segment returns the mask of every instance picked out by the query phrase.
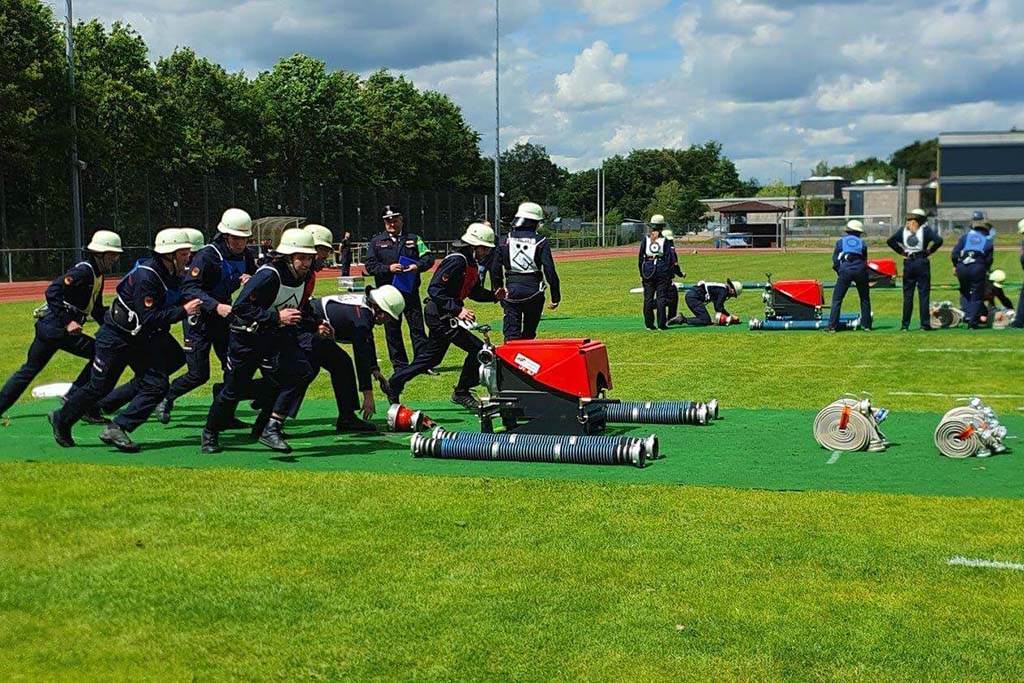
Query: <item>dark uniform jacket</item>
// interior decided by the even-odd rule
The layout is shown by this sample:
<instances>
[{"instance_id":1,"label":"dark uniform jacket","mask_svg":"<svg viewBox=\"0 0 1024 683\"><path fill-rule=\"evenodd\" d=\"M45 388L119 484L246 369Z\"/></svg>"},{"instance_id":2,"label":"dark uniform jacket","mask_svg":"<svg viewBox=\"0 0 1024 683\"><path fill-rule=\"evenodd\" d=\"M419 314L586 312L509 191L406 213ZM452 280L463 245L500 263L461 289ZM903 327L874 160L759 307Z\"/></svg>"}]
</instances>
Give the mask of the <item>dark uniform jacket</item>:
<instances>
[{"instance_id":1,"label":"dark uniform jacket","mask_svg":"<svg viewBox=\"0 0 1024 683\"><path fill-rule=\"evenodd\" d=\"M926 224L917 230L916 234L921 243L921 253L932 255L943 245L943 238L929 225ZM905 257L909 255L906 250L903 241L905 228L901 228L892 234L888 239L886 243L893 251Z\"/></svg>"},{"instance_id":2,"label":"dark uniform jacket","mask_svg":"<svg viewBox=\"0 0 1024 683\"><path fill-rule=\"evenodd\" d=\"M968 258L983 262L986 268L990 268L993 260L993 241L985 232L970 230L959 238L951 254L951 259L954 266Z\"/></svg>"},{"instance_id":3,"label":"dark uniform jacket","mask_svg":"<svg viewBox=\"0 0 1024 683\"><path fill-rule=\"evenodd\" d=\"M866 262L867 258L867 247L862 238L856 235L845 235L836 242L834 249L832 258L833 264L833 270L839 271L840 262L854 260L860 260ZM854 250L854 239L859 242Z\"/></svg>"},{"instance_id":4,"label":"dark uniform jacket","mask_svg":"<svg viewBox=\"0 0 1024 683\"><path fill-rule=\"evenodd\" d=\"M365 295L361 294L330 295L312 301L313 314L319 319L327 320L334 330L336 342L352 344L357 377L360 391L371 390L372 371L379 369L375 347L373 332L375 323L373 309L367 304Z\"/></svg>"},{"instance_id":5,"label":"dark uniform jacket","mask_svg":"<svg viewBox=\"0 0 1024 683\"><path fill-rule=\"evenodd\" d=\"M278 330L280 323L279 310L286 308L295 308L303 311L305 318L313 319L308 305L304 306L304 299L308 300L307 290L310 277L298 278L294 276L285 259L278 259L257 269L255 273L242 288L234 303L232 311L235 322L235 329L246 328L250 331L258 332Z\"/></svg>"},{"instance_id":6,"label":"dark uniform jacket","mask_svg":"<svg viewBox=\"0 0 1024 683\"><path fill-rule=\"evenodd\" d=\"M547 282L551 291L551 301L558 304L561 300L560 291L560 281L556 271L550 244L546 238L539 236L534 230L514 230L502 242L498 250L498 258L491 258L490 270L492 286L496 289L503 287L507 276L510 288L517 281L535 282L539 288L542 276ZM518 239L527 240L535 240L536 246L531 256L520 256L521 262L513 264L509 238L514 241Z\"/></svg>"},{"instance_id":7,"label":"dark uniform jacket","mask_svg":"<svg viewBox=\"0 0 1024 683\"><path fill-rule=\"evenodd\" d=\"M224 238L219 235L216 239L196 253L185 274L182 284L183 295L187 298L198 298L201 302L201 311L207 316L216 316L216 308L218 304L230 304L233 293L241 286L240 279L243 274L254 275L256 268L255 259L248 248L238 255L231 253Z\"/></svg>"},{"instance_id":8,"label":"dark uniform jacket","mask_svg":"<svg viewBox=\"0 0 1024 683\"><path fill-rule=\"evenodd\" d=\"M162 258L141 259L136 265L117 285L116 296L104 319L104 324L131 333L134 329L135 337L146 338L168 332L172 325L184 319L186 311L180 303L180 278L166 269Z\"/></svg>"},{"instance_id":9,"label":"dark uniform jacket","mask_svg":"<svg viewBox=\"0 0 1024 683\"><path fill-rule=\"evenodd\" d=\"M389 266L400 262L400 257L404 256L417 262L418 268L415 279L414 289L418 290L421 283L420 275L430 269L434 263L434 258L429 249L420 237L415 234L406 232L393 236L389 233L383 232L374 236L367 245L367 253L364 265L366 272L374 277L377 286L392 284L395 273L389 272Z\"/></svg>"},{"instance_id":10,"label":"dark uniform jacket","mask_svg":"<svg viewBox=\"0 0 1024 683\"><path fill-rule=\"evenodd\" d=\"M45 291L45 298L49 314L56 317L60 324L65 327L72 321L83 324L89 315L98 323L102 323L106 310L102 302L103 284L103 277L93 258L78 263L63 275L59 276L52 281Z\"/></svg>"},{"instance_id":11,"label":"dark uniform jacket","mask_svg":"<svg viewBox=\"0 0 1024 683\"><path fill-rule=\"evenodd\" d=\"M730 315L725 307L725 303L728 298L728 286L722 283L708 282L699 283L695 289L699 294L703 289L703 294L705 301L711 303L717 313L722 313Z\"/></svg>"},{"instance_id":12,"label":"dark uniform jacket","mask_svg":"<svg viewBox=\"0 0 1024 683\"><path fill-rule=\"evenodd\" d=\"M466 298L482 302L496 302L494 292L483 287L480 283L480 271L470 248L465 248L448 255L441 261L433 275L428 286L428 296L436 306L440 315L456 315L462 310Z\"/></svg>"}]
</instances>

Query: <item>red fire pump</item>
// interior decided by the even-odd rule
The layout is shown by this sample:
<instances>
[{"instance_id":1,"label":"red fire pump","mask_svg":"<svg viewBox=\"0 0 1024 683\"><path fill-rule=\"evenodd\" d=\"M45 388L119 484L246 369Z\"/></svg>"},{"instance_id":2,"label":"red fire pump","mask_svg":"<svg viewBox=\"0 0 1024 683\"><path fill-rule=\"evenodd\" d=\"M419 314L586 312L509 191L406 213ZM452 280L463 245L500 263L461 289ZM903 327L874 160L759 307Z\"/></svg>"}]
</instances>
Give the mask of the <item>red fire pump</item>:
<instances>
[{"instance_id":1,"label":"red fire pump","mask_svg":"<svg viewBox=\"0 0 1024 683\"><path fill-rule=\"evenodd\" d=\"M872 259L867 261L869 280L869 285L873 287L884 287L886 288L895 287L895 279L898 275L895 260L891 259Z\"/></svg>"},{"instance_id":2,"label":"red fire pump","mask_svg":"<svg viewBox=\"0 0 1024 683\"><path fill-rule=\"evenodd\" d=\"M490 389L490 396L480 407L481 431L492 432L495 418L499 418L504 429L541 434L595 434L603 431L606 423L603 405L615 402L604 398L604 392L612 387L607 351L603 343L585 339L565 339L561 340L523 340L511 341L497 347L487 344L480 354L482 383Z\"/></svg>"},{"instance_id":3,"label":"red fire pump","mask_svg":"<svg viewBox=\"0 0 1024 683\"><path fill-rule=\"evenodd\" d=\"M783 280L773 282L769 273L763 298L766 306L765 314L766 320L820 320L824 303L823 287L818 280Z\"/></svg>"}]
</instances>

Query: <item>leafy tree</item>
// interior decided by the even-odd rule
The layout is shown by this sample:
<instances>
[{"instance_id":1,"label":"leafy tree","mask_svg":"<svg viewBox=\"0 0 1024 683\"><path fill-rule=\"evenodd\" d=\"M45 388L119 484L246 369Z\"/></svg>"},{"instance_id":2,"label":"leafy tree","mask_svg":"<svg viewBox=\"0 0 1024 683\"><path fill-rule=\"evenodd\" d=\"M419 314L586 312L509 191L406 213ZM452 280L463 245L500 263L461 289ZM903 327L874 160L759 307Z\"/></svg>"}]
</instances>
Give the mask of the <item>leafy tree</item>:
<instances>
[{"instance_id":1,"label":"leafy tree","mask_svg":"<svg viewBox=\"0 0 1024 683\"><path fill-rule=\"evenodd\" d=\"M922 141L916 141L894 152L890 160L892 167L906 169L908 178L927 178L936 170L937 158L937 138Z\"/></svg>"},{"instance_id":2,"label":"leafy tree","mask_svg":"<svg viewBox=\"0 0 1024 683\"><path fill-rule=\"evenodd\" d=\"M830 169L829 174L843 177L850 181L867 179L870 174L877 180L895 180L895 171L892 165L875 157L870 157L846 166L835 166Z\"/></svg>"},{"instance_id":3,"label":"leafy tree","mask_svg":"<svg viewBox=\"0 0 1024 683\"><path fill-rule=\"evenodd\" d=\"M658 213L664 216L669 226L675 228L683 223L682 213L683 209L683 186L676 180L670 180L660 185L655 191L652 199L645 211L645 217Z\"/></svg>"},{"instance_id":4,"label":"leafy tree","mask_svg":"<svg viewBox=\"0 0 1024 683\"><path fill-rule=\"evenodd\" d=\"M815 165L811 171L811 176L825 176L829 175L829 166L826 160L821 160Z\"/></svg>"},{"instance_id":5,"label":"leafy tree","mask_svg":"<svg viewBox=\"0 0 1024 683\"><path fill-rule=\"evenodd\" d=\"M510 148L501 154L501 168L502 188L506 196L505 205L509 211L503 210L503 214L510 214L520 202L531 201L544 205L550 204L568 175L567 171L553 163L544 147L530 143L521 143Z\"/></svg>"},{"instance_id":6,"label":"leafy tree","mask_svg":"<svg viewBox=\"0 0 1024 683\"><path fill-rule=\"evenodd\" d=\"M775 179L767 185L763 187L756 193L755 197L784 197L794 195L793 188L786 184L780 179Z\"/></svg>"}]
</instances>

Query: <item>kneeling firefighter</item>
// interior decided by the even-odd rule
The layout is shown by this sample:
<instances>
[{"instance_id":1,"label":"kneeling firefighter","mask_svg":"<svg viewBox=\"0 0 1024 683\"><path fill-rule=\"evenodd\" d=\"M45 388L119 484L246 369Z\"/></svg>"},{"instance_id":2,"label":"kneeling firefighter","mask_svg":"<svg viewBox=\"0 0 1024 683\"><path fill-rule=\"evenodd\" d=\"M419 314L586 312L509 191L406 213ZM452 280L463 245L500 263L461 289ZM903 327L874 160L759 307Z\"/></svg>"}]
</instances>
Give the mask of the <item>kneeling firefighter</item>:
<instances>
[{"instance_id":1,"label":"kneeling firefighter","mask_svg":"<svg viewBox=\"0 0 1024 683\"><path fill-rule=\"evenodd\" d=\"M452 243L457 250L444 258L433 274L428 287L428 296L424 308L424 316L428 330L428 339L422 354L418 354L410 365L395 371L389 380L389 401L393 404L400 402L400 395L407 383L414 377L425 372L442 361L452 343L467 352L461 373L451 398L452 402L472 410L478 407L477 399L470 393L470 389L479 383L479 366L478 353L483 347L483 342L465 328L474 323L477 315L463 304L467 298L482 302L495 302L505 298L505 289L489 290L480 285L479 263L485 259L495 246L495 234L490 226L475 222L469 226L461 239Z\"/></svg>"},{"instance_id":2,"label":"kneeling firefighter","mask_svg":"<svg viewBox=\"0 0 1024 683\"><path fill-rule=\"evenodd\" d=\"M681 313L669 321L668 325L676 325L687 324L693 326L726 325L739 323L739 318L730 313L725 307L726 300L730 298L736 298L743 292L743 286L741 282L726 279L726 283L707 282L701 281L686 293L684 300L694 317L685 317ZM712 304L716 313L714 320L708 312L707 303Z\"/></svg>"},{"instance_id":3,"label":"kneeling firefighter","mask_svg":"<svg viewBox=\"0 0 1024 683\"><path fill-rule=\"evenodd\" d=\"M537 231L543 220L543 210L537 203L525 202L519 206L512 225L512 231L500 246L491 266L492 282L494 287L499 289L507 282L508 295L501 305L504 309L503 334L505 341L536 338L536 331L541 318L544 302L545 278L551 290L551 302L548 309L556 309L560 301L560 284L548 240L538 236Z\"/></svg>"},{"instance_id":4,"label":"kneeling firefighter","mask_svg":"<svg viewBox=\"0 0 1024 683\"><path fill-rule=\"evenodd\" d=\"M195 313L201 304L196 298L180 304L180 276L190 255L191 243L182 229L164 229L156 235L152 258L142 260L118 284L115 296L97 335L91 377L86 385L70 393L63 408L49 415L55 439L60 446L74 446L70 428L79 418L113 390L126 367L134 369L137 392L125 409L120 412L99 436L102 441L125 452L136 452L140 447L127 435L147 420L169 388L168 371L180 362L178 355L165 351L179 347L169 332L170 326Z\"/></svg>"}]
</instances>

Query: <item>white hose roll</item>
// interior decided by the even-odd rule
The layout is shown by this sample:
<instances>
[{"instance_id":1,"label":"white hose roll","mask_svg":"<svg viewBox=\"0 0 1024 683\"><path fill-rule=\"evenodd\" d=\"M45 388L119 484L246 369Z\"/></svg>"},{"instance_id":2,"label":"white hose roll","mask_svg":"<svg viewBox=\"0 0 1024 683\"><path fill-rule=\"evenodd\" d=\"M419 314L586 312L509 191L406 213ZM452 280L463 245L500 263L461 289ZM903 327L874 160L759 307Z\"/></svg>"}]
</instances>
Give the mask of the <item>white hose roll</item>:
<instances>
[{"instance_id":1,"label":"white hose roll","mask_svg":"<svg viewBox=\"0 0 1024 683\"><path fill-rule=\"evenodd\" d=\"M944 456L952 458L967 458L985 450L977 431L968 420L960 417L948 418L944 417L937 427L934 436L935 445ZM970 430L970 436L964 438L960 436Z\"/></svg>"},{"instance_id":2,"label":"white hose roll","mask_svg":"<svg viewBox=\"0 0 1024 683\"><path fill-rule=\"evenodd\" d=\"M867 450L874 440L876 430L872 420L854 408L844 405L838 401L830 404L821 410L816 417L813 426L813 430L816 441L823 448L834 451L854 451ZM844 409L849 411L845 428L840 428Z\"/></svg>"}]
</instances>

